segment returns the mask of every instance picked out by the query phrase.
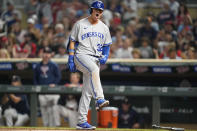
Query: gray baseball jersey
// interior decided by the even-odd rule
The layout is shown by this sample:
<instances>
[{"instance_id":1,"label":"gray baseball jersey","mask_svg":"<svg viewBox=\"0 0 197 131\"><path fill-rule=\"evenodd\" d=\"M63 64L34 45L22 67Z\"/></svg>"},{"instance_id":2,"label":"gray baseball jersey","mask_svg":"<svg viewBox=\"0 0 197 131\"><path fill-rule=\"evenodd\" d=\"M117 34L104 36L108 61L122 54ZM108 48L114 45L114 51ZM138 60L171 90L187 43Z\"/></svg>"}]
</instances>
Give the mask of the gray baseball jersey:
<instances>
[{"instance_id":1,"label":"gray baseball jersey","mask_svg":"<svg viewBox=\"0 0 197 131\"><path fill-rule=\"evenodd\" d=\"M80 20L76 23L75 24L71 32L71 34L70 39L73 41L78 41L79 43L78 47L76 49L76 54L84 54L98 56L100 57L102 54L102 47L105 46L112 44L112 41L111 36L109 30L109 29L103 22L99 20L99 21L96 25L92 25L88 20L88 17Z\"/></svg>"}]
</instances>

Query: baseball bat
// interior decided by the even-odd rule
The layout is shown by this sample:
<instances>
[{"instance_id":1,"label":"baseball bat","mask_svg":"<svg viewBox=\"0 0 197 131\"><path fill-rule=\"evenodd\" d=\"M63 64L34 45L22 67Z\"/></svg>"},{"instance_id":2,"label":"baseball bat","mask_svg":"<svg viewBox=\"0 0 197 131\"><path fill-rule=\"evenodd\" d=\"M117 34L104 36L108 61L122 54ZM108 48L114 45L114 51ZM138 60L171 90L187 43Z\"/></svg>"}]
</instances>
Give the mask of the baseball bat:
<instances>
[{"instance_id":1,"label":"baseball bat","mask_svg":"<svg viewBox=\"0 0 197 131\"><path fill-rule=\"evenodd\" d=\"M170 130L177 131L184 131L184 128L180 128L170 127L160 126L156 125L152 125L153 128L162 129Z\"/></svg>"}]
</instances>

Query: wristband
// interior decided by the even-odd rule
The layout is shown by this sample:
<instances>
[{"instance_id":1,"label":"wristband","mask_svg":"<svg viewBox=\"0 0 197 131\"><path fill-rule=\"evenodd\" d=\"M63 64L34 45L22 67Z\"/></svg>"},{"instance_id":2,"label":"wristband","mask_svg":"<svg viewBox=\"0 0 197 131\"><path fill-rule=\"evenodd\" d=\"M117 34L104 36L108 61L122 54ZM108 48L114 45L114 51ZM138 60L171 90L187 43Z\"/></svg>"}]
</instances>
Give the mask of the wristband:
<instances>
[{"instance_id":1,"label":"wristband","mask_svg":"<svg viewBox=\"0 0 197 131\"><path fill-rule=\"evenodd\" d=\"M73 52L74 53L75 52L74 49L69 49L69 52Z\"/></svg>"}]
</instances>

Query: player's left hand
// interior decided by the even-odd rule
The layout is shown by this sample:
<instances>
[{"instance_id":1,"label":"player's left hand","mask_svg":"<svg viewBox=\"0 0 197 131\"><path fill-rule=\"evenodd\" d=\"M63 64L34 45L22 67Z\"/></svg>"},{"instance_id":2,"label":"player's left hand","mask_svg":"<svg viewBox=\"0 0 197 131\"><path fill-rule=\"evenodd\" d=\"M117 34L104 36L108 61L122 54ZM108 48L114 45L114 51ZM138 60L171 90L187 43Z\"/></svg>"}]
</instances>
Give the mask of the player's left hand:
<instances>
[{"instance_id":1,"label":"player's left hand","mask_svg":"<svg viewBox=\"0 0 197 131\"><path fill-rule=\"evenodd\" d=\"M99 59L100 63L101 64L105 64L107 62L108 56L106 55L104 55Z\"/></svg>"}]
</instances>

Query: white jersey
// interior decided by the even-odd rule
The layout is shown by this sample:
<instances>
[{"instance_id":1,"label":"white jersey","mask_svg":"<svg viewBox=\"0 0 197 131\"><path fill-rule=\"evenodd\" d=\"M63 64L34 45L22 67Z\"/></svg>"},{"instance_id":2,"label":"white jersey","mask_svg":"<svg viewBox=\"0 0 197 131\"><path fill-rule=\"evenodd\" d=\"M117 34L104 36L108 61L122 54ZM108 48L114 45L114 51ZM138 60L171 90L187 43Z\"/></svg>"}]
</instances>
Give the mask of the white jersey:
<instances>
[{"instance_id":1,"label":"white jersey","mask_svg":"<svg viewBox=\"0 0 197 131\"><path fill-rule=\"evenodd\" d=\"M89 22L88 17L80 20L76 23L75 24L71 32L71 34L70 38L72 41L79 42L79 44L76 49L76 54L84 54L96 56L100 57L102 54L102 47L105 46L112 44L112 41L109 29L103 22L99 20L99 21L97 24L93 25Z\"/></svg>"}]
</instances>

